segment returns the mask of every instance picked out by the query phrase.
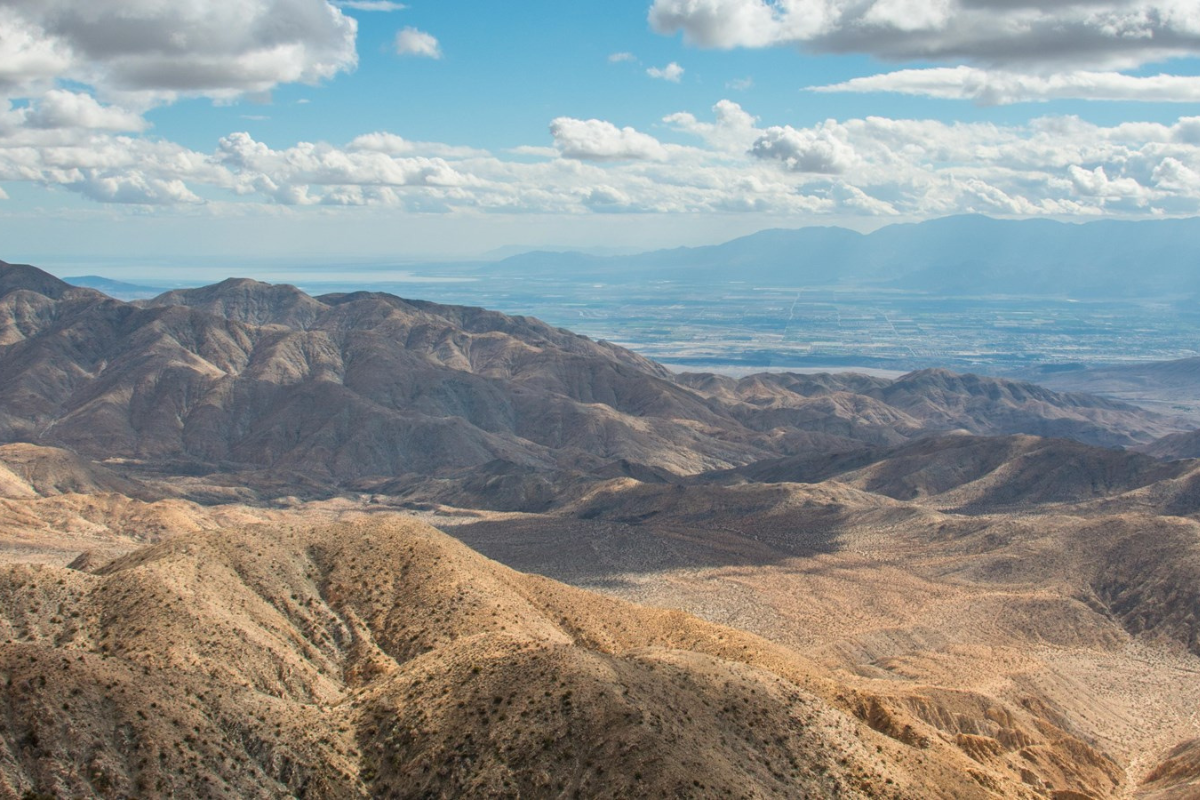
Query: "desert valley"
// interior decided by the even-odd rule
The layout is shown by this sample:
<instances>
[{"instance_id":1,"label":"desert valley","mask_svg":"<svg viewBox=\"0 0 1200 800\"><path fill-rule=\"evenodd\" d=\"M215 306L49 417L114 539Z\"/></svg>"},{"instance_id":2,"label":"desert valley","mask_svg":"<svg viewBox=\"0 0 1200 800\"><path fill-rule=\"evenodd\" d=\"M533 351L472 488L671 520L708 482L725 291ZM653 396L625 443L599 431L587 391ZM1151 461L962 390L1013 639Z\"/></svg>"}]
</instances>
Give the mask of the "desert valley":
<instances>
[{"instance_id":1,"label":"desert valley","mask_svg":"<svg viewBox=\"0 0 1200 800\"><path fill-rule=\"evenodd\" d=\"M4 264L0 272L0 654L5 714L0 722L0 795L8 797L573 797L1188 798L1200 796L1200 464L1188 420L1114 399L932 368L891 379L851 374L678 374L629 351L527 318L367 292L311 296L293 287L238 279L125 303L30 267ZM1157 367L1177 394L1198 374L1194 362ZM1071 379L1113 382L1119 373Z\"/></svg>"}]
</instances>

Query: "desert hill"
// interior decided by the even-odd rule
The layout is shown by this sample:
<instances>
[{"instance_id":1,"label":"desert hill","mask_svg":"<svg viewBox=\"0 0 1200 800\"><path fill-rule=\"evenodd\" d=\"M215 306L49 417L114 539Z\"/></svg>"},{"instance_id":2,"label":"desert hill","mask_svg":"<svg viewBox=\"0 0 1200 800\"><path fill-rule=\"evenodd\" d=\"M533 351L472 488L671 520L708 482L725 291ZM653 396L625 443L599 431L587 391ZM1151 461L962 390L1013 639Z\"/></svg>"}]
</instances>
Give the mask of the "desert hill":
<instances>
[{"instance_id":1,"label":"desert hill","mask_svg":"<svg viewBox=\"0 0 1200 800\"><path fill-rule=\"evenodd\" d=\"M44 497L73 493L78 494L113 493L124 494L132 497L146 496L150 493L143 487L118 475L100 464L86 461L73 452L57 448L50 448L20 443L0 445L0 497L22 498L39 496Z\"/></svg>"},{"instance_id":2,"label":"desert hill","mask_svg":"<svg viewBox=\"0 0 1200 800\"><path fill-rule=\"evenodd\" d=\"M0 659L10 678L0 774L17 797L28 790L87 796L210 785L213 796L335 796L488 793L504 796L669 794L683 796L946 797L1184 797L1198 777L1184 743L1194 737L1197 659L1165 644L1196 650L1200 541L1195 522L1125 515L960 517L833 483L688 487L613 480L561 514L443 516L455 536L486 553L650 606L693 609L715 622L758 633L762 639L669 611L640 608L504 569L419 523L362 506L341 509L349 524L313 524L327 509L297 507L262 525L219 524L167 532L162 543L117 559L80 558L75 569L17 564L0 569Z\"/></svg>"},{"instance_id":3,"label":"desert hill","mask_svg":"<svg viewBox=\"0 0 1200 800\"><path fill-rule=\"evenodd\" d=\"M728 405L737 418L758 429L784 425L831 433L874 444L895 444L920 433L959 430L981 435L1024 434L1072 439L1103 447L1127 446L1149 442L1167 422L1157 415L1142 417L1129 404L1080 393L1057 393L1029 383L972 375L959 375L943 369L925 369L891 380L852 374L834 375L757 374L739 380L702 374L684 374L679 381ZM830 420L824 427L814 423L815 416Z\"/></svg>"},{"instance_id":4,"label":"desert hill","mask_svg":"<svg viewBox=\"0 0 1200 800\"><path fill-rule=\"evenodd\" d=\"M560 796L793 797L797 796L982 798L997 790L1014 797L1036 797L1010 768L980 765L917 719L860 692L838 692L817 666L784 647L675 612L642 609L501 568L421 523L384 517L347 526L232 529L218 535L184 535L85 573L63 568L16 566L0 570L0 651L8 712L0 726L0 779L6 794L362 797L367 796ZM1096 753L1086 770L1071 775L1111 791L1113 766ZM1083 742L1046 741L1032 728L1030 744L1052 762ZM860 706L875 709L874 723L895 735L879 733L853 713Z\"/></svg>"},{"instance_id":5,"label":"desert hill","mask_svg":"<svg viewBox=\"0 0 1200 800\"><path fill-rule=\"evenodd\" d=\"M329 481L476 465L497 459L549 468L626 457L687 472L766 454L746 431L725 432L721 419L698 398L665 378L663 369L629 352L554 330L540 323L472 309L450 309L377 295L341 296L322 303L290 288L229 281L210 289L171 293L182 305L152 301L141 307L105 299L84 289L65 292L62 301L37 293L38 281L0 297L0 317L15 317L0 364L10 378L0 390L0 439L65 446L85 456L190 461L195 469L297 471Z\"/></svg>"},{"instance_id":6,"label":"desert hill","mask_svg":"<svg viewBox=\"0 0 1200 800\"><path fill-rule=\"evenodd\" d=\"M699 483L752 481L766 483L818 483L831 479L872 493L901 500L926 498L940 507L962 510L1031 508L1048 503L1078 503L1100 498L1108 498L1195 475L1200 465L1189 461L1164 462L1140 453L1087 446L1075 441L1024 436L1000 437L957 435L923 439L887 448L871 448L848 453L812 454L762 461L731 470L711 472L694 478Z\"/></svg>"},{"instance_id":7,"label":"desert hill","mask_svg":"<svg viewBox=\"0 0 1200 800\"><path fill-rule=\"evenodd\" d=\"M0 261L0 298L14 291L29 291L56 300L71 292L74 287L31 265L15 265Z\"/></svg>"},{"instance_id":8,"label":"desert hill","mask_svg":"<svg viewBox=\"0 0 1200 800\"><path fill-rule=\"evenodd\" d=\"M830 480L815 484L667 485L621 479L603 486L557 513L511 515L481 520L447 520L448 530L468 545L505 563L646 605L688 609L718 623L753 632L806 654L890 708L905 708L986 765L1012 758L1026 764L1101 764L1078 749L1067 759L1034 757L1023 738L1031 730L1065 730L1120 766L1112 789L1068 777L1029 779L1030 786L1080 792L1082 796L1140 796L1138 786L1152 774L1172 775L1172 786L1193 786L1200 772L1161 767L1172 748L1196 738L1195 704L1200 701L1200 642L1194 622L1200 613L1200 529L1194 519L1157 515L1145 502L1097 512L1079 504L1031 505L1019 511L942 510L937 496L903 502ZM1030 713L1019 737L998 721Z\"/></svg>"},{"instance_id":9,"label":"desert hill","mask_svg":"<svg viewBox=\"0 0 1200 800\"><path fill-rule=\"evenodd\" d=\"M1200 458L1200 433L1193 431L1184 433L1169 434L1141 448L1144 452L1159 458L1168 459Z\"/></svg>"}]
</instances>

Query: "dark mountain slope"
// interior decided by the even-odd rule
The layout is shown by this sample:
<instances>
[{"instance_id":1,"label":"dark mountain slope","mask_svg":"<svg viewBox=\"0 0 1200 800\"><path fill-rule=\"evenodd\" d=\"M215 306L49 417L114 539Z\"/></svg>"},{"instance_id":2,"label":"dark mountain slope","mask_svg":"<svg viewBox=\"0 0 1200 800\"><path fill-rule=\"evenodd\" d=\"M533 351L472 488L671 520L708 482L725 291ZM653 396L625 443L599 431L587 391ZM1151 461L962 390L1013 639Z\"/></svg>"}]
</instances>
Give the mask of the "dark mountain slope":
<instances>
[{"instance_id":1,"label":"dark mountain slope","mask_svg":"<svg viewBox=\"0 0 1200 800\"><path fill-rule=\"evenodd\" d=\"M899 500L934 498L939 506L976 510L1032 506L1054 502L1084 502L1131 492L1162 483L1166 485L1195 471L1197 465L1188 461L1166 464L1141 454L1092 447L1067 440L1045 439L1027 436L987 437L961 435L924 439L894 447L825 455L814 454L760 462L724 472L709 473L695 480L709 482L819 483L828 479Z\"/></svg>"},{"instance_id":2,"label":"dark mountain slope","mask_svg":"<svg viewBox=\"0 0 1200 800\"><path fill-rule=\"evenodd\" d=\"M0 261L0 297L12 292L22 290L33 292L52 299L59 299L72 290L71 285L35 267L28 265L15 265Z\"/></svg>"},{"instance_id":3,"label":"dark mountain slope","mask_svg":"<svg viewBox=\"0 0 1200 800\"><path fill-rule=\"evenodd\" d=\"M1128 364L1093 368L1086 368L1081 365L1052 365L1037 369L1026 370L1022 377L1057 391L1085 392L1126 402L1171 416L1182 418L1189 428L1200 427L1200 358L1186 358L1171 361Z\"/></svg>"},{"instance_id":4,"label":"dark mountain slope","mask_svg":"<svg viewBox=\"0 0 1200 800\"><path fill-rule=\"evenodd\" d=\"M1159 458L1170 459L1200 458L1200 431L1193 431L1184 433L1170 434L1159 439L1142 448L1143 452Z\"/></svg>"},{"instance_id":5,"label":"dark mountain slope","mask_svg":"<svg viewBox=\"0 0 1200 800\"><path fill-rule=\"evenodd\" d=\"M172 291L138 303L145 307L185 306L248 324L259 325L274 324L303 329L309 327L325 308L322 304L290 285L271 285L247 279L232 278L208 287Z\"/></svg>"},{"instance_id":6,"label":"dark mountain slope","mask_svg":"<svg viewBox=\"0 0 1200 800\"><path fill-rule=\"evenodd\" d=\"M675 376L639 355L534 320L365 292L312 298L295 288L235 279L128 305L90 290L72 288L32 268L0 267L5 289L0 302L0 442L27 442L72 450L87 459L124 459L128 470L151 470L158 475L227 473L269 495L386 486L398 494L419 482L439 498L463 488L473 504L490 502L479 493L500 463L508 509L523 496L540 508L549 492L583 476L610 477L617 462L683 475L734 467L773 457L812 452L850 452L868 446L888 446L948 430L1063 435L1105 446L1149 441L1173 430L1161 417L1113 402L1051 392L1029 385L928 370L890 382L861 376L761 375L738 381L711 376ZM448 478L458 487L428 483Z\"/></svg>"},{"instance_id":7,"label":"dark mountain slope","mask_svg":"<svg viewBox=\"0 0 1200 800\"><path fill-rule=\"evenodd\" d=\"M1167 396L1171 393L1187 394L1193 397L1200 393L1200 356L1170 361L1122 365L1106 367L1070 369L1045 369L1032 373L1032 379L1045 386L1062 390L1114 395L1145 393Z\"/></svg>"},{"instance_id":8,"label":"dark mountain slope","mask_svg":"<svg viewBox=\"0 0 1200 800\"><path fill-rule=\"evenodd\" d=\"M1172 430L1171 420L1124 403L1082 394L1059 394L1029 383L931 369L914 372L894 380L855 375L812 375L770 374L753 375L740 380L687 373L678 380L723 405L746 426L763 431L780 425L815 430L877 445L895 444L917 435L958 430L981 435L1025 434L1066 438L1104 447L1125 446L1150 442L1164 430Z\"/></svg>"},{"instance_id":9,"label":"dark mountain slope","mask_svg":"<svg viewBox=\"0 0 1200 800\"><path fill-rule=\"evenodd\" d=\"M23 287L0 297L0 313L26 303L43 310L0 350L0 367L8 379L0 388L0 439L66 446L90 458L187 459L216 468L296 470L336 481L482 464L497 459L551 468L600 465L619 458L689 472L768 454L755 435L667 378L662 368L612 345L592 342L534 321L368 294L317 301L294 289L238 280L168 295L183 306L154 301L138 307L74 289L57 301L26 288L45 284L22 273L8 283Z\"/></svg>"}]
</instances>

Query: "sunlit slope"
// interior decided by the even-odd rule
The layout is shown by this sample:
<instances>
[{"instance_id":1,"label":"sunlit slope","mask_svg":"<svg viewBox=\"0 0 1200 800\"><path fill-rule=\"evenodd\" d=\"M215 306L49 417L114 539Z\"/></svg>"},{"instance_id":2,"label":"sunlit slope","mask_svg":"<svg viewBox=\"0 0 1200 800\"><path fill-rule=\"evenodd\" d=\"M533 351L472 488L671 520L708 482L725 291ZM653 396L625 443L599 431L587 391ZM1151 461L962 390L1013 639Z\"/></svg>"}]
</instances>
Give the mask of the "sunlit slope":
<instances>
[{"instance_id":1,"label":"sunlit slope","mask_svg":"<svg viewBox=\"0 0 1200 800\"><path fill-rule=\"evenodd\" d=\"M92 574L62 568L19 566L0 571L0 663L6 676L0 776L7 794L38 792L75 796L169 794L227 796L479 796L641 795L767 797L1034 797L1010 768L979 765L917 718L861 692L846 693L811 661L786 648L676 612L643 609L500 567L420 523L387 516L360 524L313 528L261 527L182 537L126 556ZM1113 766L1097 753L1068 773L1108 794ZM1045 741L1046 754L1063 753L1061 742Z\"/></svg>"}]
</instances>

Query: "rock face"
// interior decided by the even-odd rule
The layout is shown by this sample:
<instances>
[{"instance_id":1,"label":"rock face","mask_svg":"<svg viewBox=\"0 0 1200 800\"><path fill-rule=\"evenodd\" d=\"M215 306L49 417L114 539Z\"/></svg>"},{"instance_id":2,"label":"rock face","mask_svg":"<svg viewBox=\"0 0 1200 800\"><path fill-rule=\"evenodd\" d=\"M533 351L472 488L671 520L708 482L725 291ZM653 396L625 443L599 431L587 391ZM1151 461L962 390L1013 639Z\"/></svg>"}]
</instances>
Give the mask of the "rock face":
<instances>
[{"instance_id":1,"label":"rock face","mask_svg":"<svg viewBox=\"0 0 1200 800\"><path fill-rule=\"evenodd\" d=\"M201 289L170 292L152 300L124 303L64 283L34 268L0 264L0 440L66 448L88 459L125 459L125 469L171 474L238 473L240 482L273 495L371 486L381 480L424 480L445 470L459 474L501 462L557 485L565 474L605 474L623 463L687 475L799 452L853 450L868 445L894 445L932 432L1021 433L1066 436L1105 447L1148 442L1173 430L1163 418L1122 404L1079 395L1058 395L1031 385L926 370L891 382L855 376L756 376L740 381L701 375L673 376L661 366L606 342L595 342L531 319L363 292L312 298L294 287L233 279Z\"/></svg>"}]
</instances>

